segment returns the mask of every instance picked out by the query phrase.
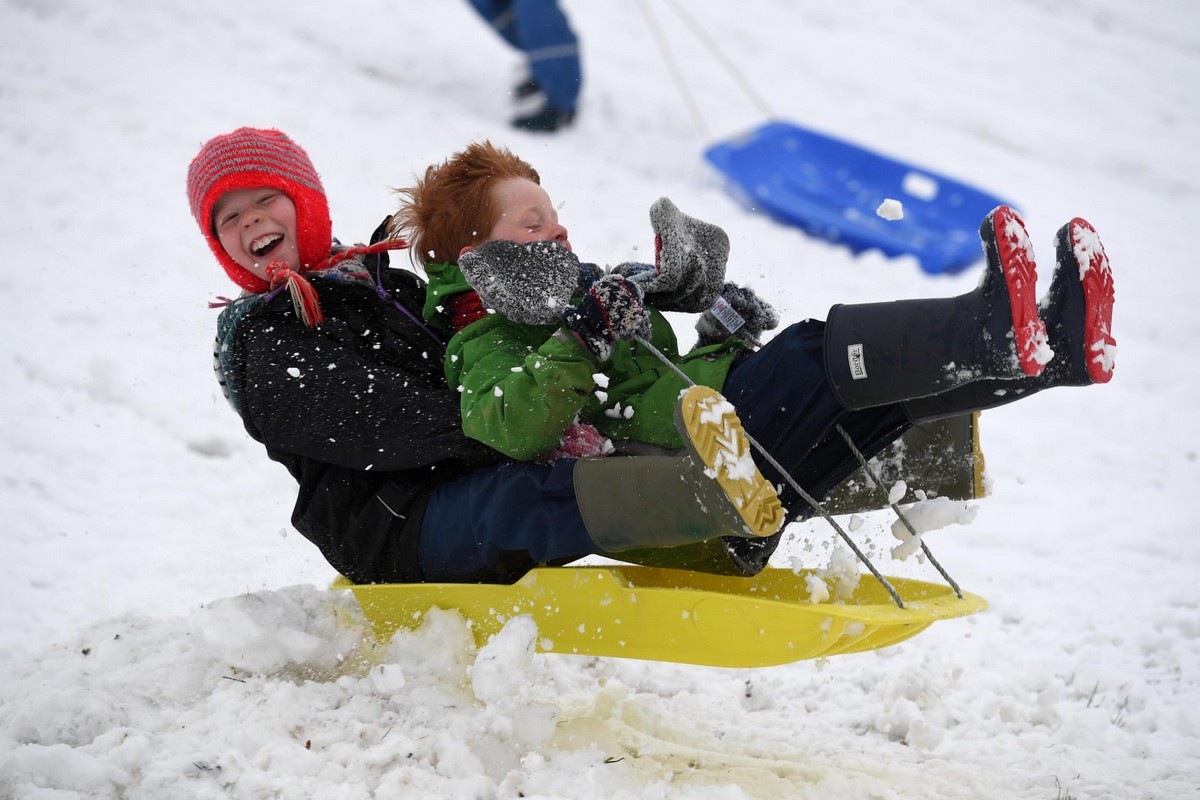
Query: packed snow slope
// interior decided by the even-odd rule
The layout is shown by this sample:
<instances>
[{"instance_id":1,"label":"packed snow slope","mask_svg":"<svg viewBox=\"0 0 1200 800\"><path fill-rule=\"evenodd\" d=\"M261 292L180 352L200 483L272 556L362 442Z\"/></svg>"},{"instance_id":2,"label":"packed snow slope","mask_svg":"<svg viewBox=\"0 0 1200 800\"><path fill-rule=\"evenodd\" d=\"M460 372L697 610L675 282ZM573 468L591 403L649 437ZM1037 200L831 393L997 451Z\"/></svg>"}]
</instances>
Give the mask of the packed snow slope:
<instances>
[{"instance_id":1,"label":"packed snow slope","mask_svg":"<svg viewBox=\"0 0 1200 800\"><path fill-rule=\"evenodd\" d=\"M746 81L735 80L668 2L565 3L583 42L587 85L577 126L556 137L515 133L505 125L521 63L463 2L350 0L337 3L0 0L0 151L4 390L0 395L3 526L0 548L0 797L9 798L963 798L1195 798L1200 792L1200 549L1193 512L1200 471L1196 219L1200 195L1200 7L1187 0L883 4L773 1L687 3L687 12ZM1077 214L1098 228L1116 272L1117 375L1109 386L1047 392L982 418L990 488L971 521L925 537L961 585L991 601L985 614L942 623L894 649L755 671L530 654L536 631L519 619L479 650L453 612L379 647L366 638L352 598L326 590L334 573L288 523L293 483L243 432L210 373L211 298L234 291L203 245L184 200L185 167L204 139L242 125L281 127L307 148L324 177L339 237L361 241L396 204L392 189L475 138L503 143L537 165L580 254L609 265L650 253L649 206L660 195L728 230L732 244L730 277L767 293L787 320L824 316L830 304L966 292L979 276L929 277L910 259L859 257L737 206L702 160L703 146L773 117L799 122L980 185L1020 205L1048 276L1055 230ZM822 522L790 528L776 563L822 568L840 556ZM890 517L871 514L855 534L887 571L932 578L927 563L888 563ZM656 42L669 42L673 72Z\"/></svg>"}]
</instances>

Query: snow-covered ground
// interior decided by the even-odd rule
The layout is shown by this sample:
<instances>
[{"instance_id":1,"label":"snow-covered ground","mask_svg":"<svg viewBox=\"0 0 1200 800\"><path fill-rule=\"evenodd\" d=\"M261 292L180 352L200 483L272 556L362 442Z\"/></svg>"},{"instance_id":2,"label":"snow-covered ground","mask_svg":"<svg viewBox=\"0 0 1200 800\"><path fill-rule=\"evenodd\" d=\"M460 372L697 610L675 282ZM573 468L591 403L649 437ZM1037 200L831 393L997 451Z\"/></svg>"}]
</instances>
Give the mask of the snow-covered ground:
<instances>
[{"instance_id":1,"label":"snow-covered ground","mask_svg":"<svg viewBox=\"0 0 1200 800\"><path fill-rule=\"evenodd\" d=\"M584 44L587 89L578 126L559 137L519 135L505 125L519 62L460 2L349 0L337 3L0 0L0 236L8 255L0 272L5 380L0 402L4 526L0 546L0 798L997 798L1197 798L1200 790L1200 545L1191 510L1200 480L1196 211L1200 198L1200 9L1189 0L883 4L768 0L686 6L771 108L767 112L732 80L666 2L566 3ZM966 291L979 273L934 279L909 260L852 255L737 207L700 159L704 143L745 130L772 114L861 142L987 187L1019 204L1047 268L1057 226L1079 214L1099 228L1117 275L1117 376L1107 387L1051 391L983 418L991 490L972 523L929 534L927 542L964 587L990 600L988 612L943 623L892 649L766 669L733 670L528 653L535 631L519 620L478 652L449 612L380 651L366 649L351 598L325 590L334 573L288 523L293 483L242 431L210 374L211 298L233 291L200 240L183 196L186 165L204 139L244 124L283 128L307 148L325 179L339 236L361 240L396 203L391 189L474 138L503 142L536 164L580 253L609 264L645 253L651 242L646 210L661 194L731 233L731 276L767 291L788 319L824 315L830 303ZM828 533L817 523L791 529L778 561L826 565ZM654 42L653 25L662 27L704 116L696 121ZM876 515L856 534L886 550L890 518Z\"/></svg>"}]
</instances>

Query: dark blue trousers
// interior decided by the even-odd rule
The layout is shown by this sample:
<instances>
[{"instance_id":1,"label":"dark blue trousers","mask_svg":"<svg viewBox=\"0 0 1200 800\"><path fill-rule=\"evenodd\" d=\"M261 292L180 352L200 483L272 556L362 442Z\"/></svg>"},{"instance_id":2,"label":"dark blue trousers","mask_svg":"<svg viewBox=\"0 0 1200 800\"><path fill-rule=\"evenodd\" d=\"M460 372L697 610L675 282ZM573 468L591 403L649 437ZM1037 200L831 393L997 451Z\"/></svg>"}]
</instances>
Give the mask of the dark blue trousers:
<instances>
[{"instance_id":1,"label":"dark blue trousers","mask_svg":"<svg viewBox=\"0 0 1200 800\"><path fill-rule=\"evenodd\" d=\"M486 468L437 487L429 501L421 528L421 569L429 581L487 580L488 574L520 572L535 564L565 562L596 552L575 502L571 474L575 460L562 459L549 466L525 463ZM859 467L857 460L835 429L840 424L868 459L903 434L910 424L901 406L893 405L855 412L846 411L833 396L824 373L824 322L809 320L788 327L759 350L734 363L721 392L733 403L746 429L811 496L820 499ZM787 485L781 495L791 521L812 516L812 509ZM786 483L762 458L755 458L762 473L776 485Z\"/></svg>"},{"instance_id":2,"label":"dark blue trousers","mask_svg":"<svg viewBox=\"0 0 1200 800\"><path fill-rule=\"evenodd\" d=\"M559 109L572 110L576 107L582 79L581 63L577 38L556 0L470 0L471 4L488 23L511 45L526 55L532 76L541 87L550 103Z\"/></svg>"}]
</instances>

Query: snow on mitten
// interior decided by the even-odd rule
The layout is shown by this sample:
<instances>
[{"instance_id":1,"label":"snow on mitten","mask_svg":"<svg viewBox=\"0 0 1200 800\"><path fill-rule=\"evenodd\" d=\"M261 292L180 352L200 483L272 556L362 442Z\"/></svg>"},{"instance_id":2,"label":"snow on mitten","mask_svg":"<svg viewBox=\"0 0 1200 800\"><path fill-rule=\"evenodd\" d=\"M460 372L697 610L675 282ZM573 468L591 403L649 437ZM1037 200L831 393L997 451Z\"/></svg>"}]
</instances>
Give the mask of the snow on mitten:
<instances>
[{"instance_id":1,"label":"snow on mitten","mask_svg":"<svg viewBox=\"0 0 1200 800\"><path fill-rule=\"evenodd\" d=\"M729 237L720 227L693 218L683 213L666 197L656 200L649 211L655 238L657 280L645 286L648 302L660 310L699 313L708 309L720 292L724 280L729 250Z\"/></svg>"},{"instance_id":2,"label":"snow on mitten","mask_svg":"<svg viewBox=\"0 0 1200 800\"><path fill-rule=\"evenodd\" d=\"M580 262L574 254L557 242L543 241L520 243L504 240L487 241L459 257L458 265L467 281L478 294L484 305L521 324L544 325L557 323L561 318L580 282Z\"/></svg>"},{"instance_id":3,"label":"snow on mitten","mask_svg":"<svg viewBox=\"0 0 1200 800\"><path fill-rule=\"evenodd\" d=\"M769 304L748 287L742 287L727 281L713 304L698 320L695 327L699 334L697 346L704 346L722 342L732 335L756 348L760 343L761 333L773 329L779 324L779 313Z\"/></svg>"},{"instance_id":4,"label":"snow on mitten","mask_svg":"<svg viewBox=\"0 0 1200 800\"><path fill-rule=\"evenodd\" d=\"M643 292L638 286L620 275L610 274L599 278L584 295L578 305L567 309L563 316L565 326L579 336L587 348L602 362L610 359L615 342L623 339L648 338L650 334L649 318L643 302Z\"/></svg>"}]
</instances>

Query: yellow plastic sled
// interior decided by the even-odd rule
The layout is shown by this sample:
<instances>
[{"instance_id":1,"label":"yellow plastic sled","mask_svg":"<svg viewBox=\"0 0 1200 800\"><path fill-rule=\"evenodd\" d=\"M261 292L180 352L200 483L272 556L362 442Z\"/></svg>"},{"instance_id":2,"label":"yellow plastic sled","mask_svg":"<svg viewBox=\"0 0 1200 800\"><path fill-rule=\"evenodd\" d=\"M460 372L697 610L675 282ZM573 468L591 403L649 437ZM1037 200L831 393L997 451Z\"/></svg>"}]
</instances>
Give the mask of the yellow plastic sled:
<instances>
[{"instance_id":1,"label":"yellow plastic sled","mask_svg":"<svg viewBox=\"0 0 1200 800\"><path fill-rule=\"evenodd\" d=\"M481 646L510 619L528 614L538 626L538 650L544 652L630 658L726 667L759 667L887 647L916 635L937 620L966 616L987 608L986 600L966 592L961 599L948 587L902 578L888 578L903 600L906 608L898 607L882 585L870 575L862 575L855 593L846 601L811 602L806 582L810 573L770 568L751 578L720 576L664 568L619 566L535 568L512 585L470 584L387 584L357 585L340 577L332 588L351 589L380 641L388 641L398 628L415 628L431 607L457 610L468 620Z\"/></svg>"}]
</instances>

